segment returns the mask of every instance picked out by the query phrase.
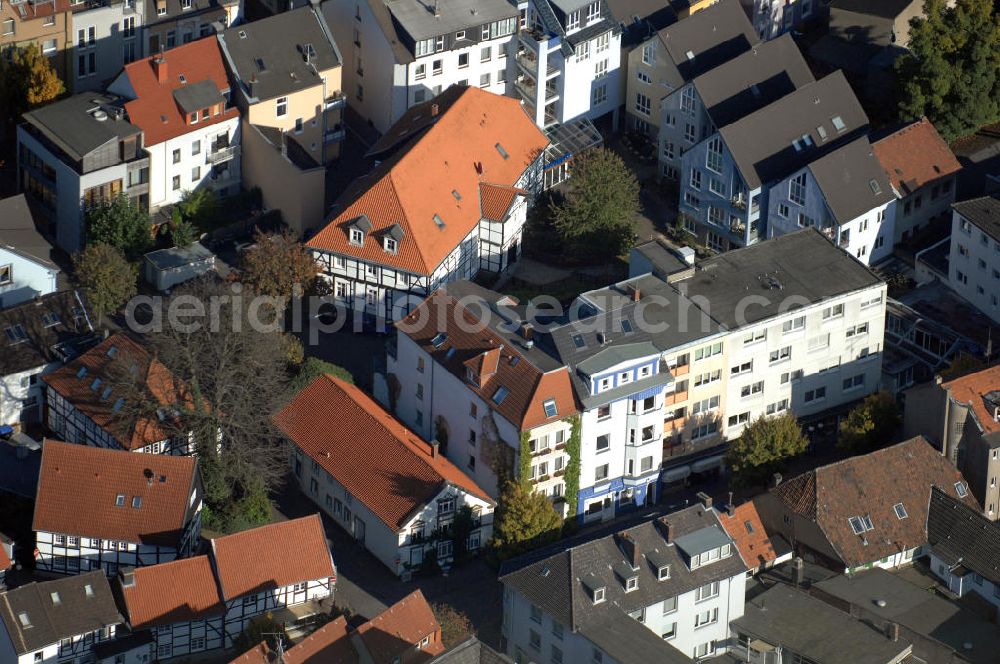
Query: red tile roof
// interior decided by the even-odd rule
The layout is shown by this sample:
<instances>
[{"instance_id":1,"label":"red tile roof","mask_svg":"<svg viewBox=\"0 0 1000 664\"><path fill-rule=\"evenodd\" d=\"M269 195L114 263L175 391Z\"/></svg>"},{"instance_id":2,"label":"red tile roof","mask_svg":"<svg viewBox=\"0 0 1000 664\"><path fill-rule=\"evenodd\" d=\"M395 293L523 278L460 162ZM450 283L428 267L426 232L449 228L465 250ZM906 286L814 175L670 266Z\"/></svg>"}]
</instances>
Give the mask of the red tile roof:
<instances>
[{"instance_id":1,"label":"red tile roof","mask_svg":"<svg viewBox=\"0 0 1000 664\"><path fill-rule=\"evenodd\" d=\"M187 386L182 383L158 360L143 347L123 333L116 333L68 364L50 374L45 375L41 378L72 405L102 428L112 434L123 448L133 450L170 438L174 432L155 417L141 418L134 422L114 411L118 399L117 388L125 379L125 370L143 382L150 395L167 409L173 409L183 402L190 403ZM105 396L105 392L110 386L113 390Z\"/></svg>"},{"instance_id":2,"label":"red tile roof","mask_svg":"<svg viewBox=\"0 0 1000 664\"><path fill-rule=\"evenodd\" d=\"M266 642L261 642L250 650L238 656L229 663L232 664L285 664L278 661L277 653L271 650Z\"/></svg>"},{"instance_id":3,"label":"red tile roof","mask_svg":"<svg viewBox=\"0 0 1000 664\"><path fill-rule=\"evenodd\" d=\"M754 569L773 562L777 559L777 554L752 501L748 501L733 509L732 516L725 510L719 512L719 518L726 531L735 542L738 550L744 562L749 568Z\"/></svg>"},{"instance_id":4,"label":"red tile roof","mask_svg":"<svg viewBox=\"0 0 1000 664\"><path fill-rule=\"evenodd\" d=\"M370 656L372 661L388 663L420 643L423 638L428 637L430 642L421 650L429 656L435 656L444 652L439 625L431 609L420 590L416 590L377 616L358 628L357 632Z\"/></svg>"},{"instance_id":5,"label":"red tile roof","mask_svg":"<svg viewBox=\"0 0 1000 664\"><path fill-rule=\"evenodd\" d=\"M283 664L355 664L360 661L349 636L347 621L342 615L319 629L287 651L284 656Z\"/></svg>"},{"instance_id":6,"label":"red tile roof","mask_svg":"<svg viewBox=\"0 0 1000 664\"><path fill-rule=\"evenodd\" d=\"M952 398L963 403L970 405L975 414L976 419L986 434L1000 431L1000 425L995 416L995 408L986 404L984 397L991 392L1000 392L1000 364L993 367L957 378L942 384L943 388L950 390Z\"/></svg>"},{"instance_id":7,"label":"red tile roof","mask_svg":"<svg viewBox=\"0 0 1000 664\"><path fill-rule=\"evenodd\" d=\"M0 571L4 571L10 569L13 564L2 542L0 542Z\"/></svg>"},{"instance_id":8,"label":"red tile roof","mask_svg":"<svg viewBox=\"0 0 1000 664\"><path fill-rule=\"evenodd\" d=\"M318 378L296 395L288 405L274 417L275 423L306 455L317 462L393 531L403 527L416 510L429 503L449 484L489 502L488 494L443 455L433 456L431 446L402 424L358 388L326 374Z\"/></svg>"},{"instance_id":9,"label":"red tile roof","mask_svg":"<svg viewBox=\"0 0 1000 664\"><path fill-rule=\"evenodd\" d=\"M410 109L389 133L394 136L402 130L409 142L369 175L356 182L337 202L342 210L306 244L312 248L391 266L411 273L429 275L478 224L486 211L495 216L501 198L490 193L483 207L480 186L485 183L511 188L549 143L515 99L497 95L475 88L452 86L434 100ZM348 227L363 214L373 224L361 247L349 244ZM382 235L397 223L405 233L395 255L384 250ZM423 123L415 122L420 117L437 119ZM436 106L439 111L435 116L431 110Z\"/></svg>"},{"instance_id":10,"label":"red tile roof","mask_svg":"<svg viewBox=\"0 0 1000 664\"><path fill-rule=\"evenodd\" d=\"M207 120L191 125L186 114L179 106L173 95L174 90L206 81L213 81L220 93L230 88L217 38L210 36L176 47L162 54L158 54L126 65L124 70L135 93L135 100L127 103L125 107L131 122L144 131L144 144L148 147L185 134L190 131L239 117L239 112L237 108L222 109ZM158 82L154 61L162 57L166 62L167 75L163 83ZM181 75L186 80L184 84L180 80Z\"/></svg>"},{"instance_id":11,"label":"red tile roof","mask_svg":"<svg viewBox=\"0 0 1000 664\"><path fill-rule=\"evenodd\" d=\"M43 448L32 530L76 535L84 537L146 544L177 545L186 525L194 518L200 495L190 502L192 492L200 492L196 457L139 454L45 439ZM123 506L115 505L118 496L122 496Z\"/></svg>"},{"instance_id":12,"label":"red tile roof","mask_svg":"<svg viewBox=\"0 0 1000 664\"><path fill-rule=\"evenodd\" d=\"M503 221L518 195L527 195L524 190L516 187L483 183L480 187L480 201L482 218L492 221Z\"/></svg>"},{"instance_id":13,"label":"red tile roof","mask_svg":"<svg viewBox=\"0 0 1000 664\"><path fill-rule=\"evenodd\" d=\"M118 579L117 592L121 595L131 629L143 629L172 623L224 615L225 605L218 588L210 559L206 554L150 566L135 568L134 573L134 586L122 587Z\"/></svg>"},{"instance_id":14,"label":"red tile roof","mask_svg":"<svg viewBox=\"0 0 1000 664\"><path fill-rule=\"evenodd\" d=\"M875 154L888 176L893 187L904 196L915 191L928 183L951 175L960 170L961 166L948 146L927 118L922 118L872 144Z\"/></svg>"},{"instance_id":15,"label":"red tile roof","mask_svg":"<svg viewBox=\"0 0 1000 664\"><path fill-rule=\"evenodd\" d=\"M937 486L951 496L957 496L956 483L961 481L966 487L965 503L978 508L959 471L921 436L865 455L845 459L792 478L770 491L789 510L817 524L846 567L856 567L927 543L926 522L931 486ZM854 534L850 518L870 516L874 529L861 535ZM893 506L901 502L908 517L901 519L897 517Z\"/></svg>"},{"instance_id":16,"label":"red tile roof","mask_svg":"<svg viewBox=\"0 0 1000 664\"><path fill-rule=\"evenodd\" d=\"M222 596L227 600L267 589L272 589L312 580L335 579L336 574L322 523L318 514L271 524L210 540Z\"/></svg>"},{"instance_id":17,"label":"red tile roof","mask_svg":"<svg viewBox=\"0 0 1000 664\"><path fill-rule=\"evenodd\" d=\"M544 372L525 358L513 345L504 343L503 339L484 325L477 316L444 290L437 290L408 316L397 323L398 333L407 335L437 362L463 381L465 385L516 427L525 430L578 413L567 367ZM466 363L498 349L501 358L494 375L488 376L477 385L466 380ZM550 399L556 402L556 414L550 418L545 412L543 403ZM509 392L499 405L493 400L501 386ZM436 347L432 341L440 332L446 335L446 341Z\"/></svg>"}]
</instances>

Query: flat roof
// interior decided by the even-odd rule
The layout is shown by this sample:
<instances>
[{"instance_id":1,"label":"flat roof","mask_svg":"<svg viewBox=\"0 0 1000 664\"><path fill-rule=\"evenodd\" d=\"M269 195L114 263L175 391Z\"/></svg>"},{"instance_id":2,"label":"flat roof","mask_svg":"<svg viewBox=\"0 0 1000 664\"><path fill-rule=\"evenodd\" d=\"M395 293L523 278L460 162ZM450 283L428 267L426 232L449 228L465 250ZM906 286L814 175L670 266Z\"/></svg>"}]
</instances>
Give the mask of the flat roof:
<instances>
[{"instance_id":1,"label":"flat roof","mask_svg":"<svg viewBox=\"0 0 1000 664\"><path fill-rule=\"evenodd\" d=\"M146 253L144 257L159 269L166 270L207 260L214 258L214 254L199 242L195 242L185 247L174 247Z\"/></svg>"},{"instance_id":2,"label":"flat roof","mask_svg":"<svg viewBox=\"0 0 1000 664\"><path fill-rule=\"evenodd\" d=\"M141 129L124 119L123 98L94 92L85 92L38 108L23 115L24 120L36 128L74 161L80 161L87 155L109 142L141 134ZM116 112L121 109L120 120Z\"/></svg>"},{"instance_id":3,"label":"flat roof","mask_svg":"<svg viewBox=\"0 0 1000 664\"><path fill-rule=\"evenodd\" d=\"M417 41L479 26L503 19L517 16L517 7L504 0L389 0L385 3L394 18L413 40ZM480 35L474 35L478 41Z\"/></svg>"}]
</instances>

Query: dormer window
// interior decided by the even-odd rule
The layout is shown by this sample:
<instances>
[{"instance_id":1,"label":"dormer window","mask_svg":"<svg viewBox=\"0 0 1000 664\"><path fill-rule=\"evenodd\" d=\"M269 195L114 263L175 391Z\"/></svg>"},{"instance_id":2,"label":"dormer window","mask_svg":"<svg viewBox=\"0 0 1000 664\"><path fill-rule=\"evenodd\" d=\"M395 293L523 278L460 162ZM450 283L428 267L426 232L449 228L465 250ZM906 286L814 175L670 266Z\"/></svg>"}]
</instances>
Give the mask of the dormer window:
<instances>
[{"instance_id":1,"label":"dormer window","mask_svg":"<svg viewBox=\"0 0 1000 664\"><path fill-rule=\"evenodd\" d=\"M658 567L657 572L657 578L661 581L666 580L670 578L670 565L663 565Z\"/></svg>"},{"instance_id":2,"label":"dormer window","mask_svg":"<svg viewBox=\"0 0 1000 664\"><path fill-rule=\"evenodd\" d=\"M358 246L362 246L364 239L364 234L361 230L356 228L352 228L349 232L350 244Z\"/></svg>"},{"instance_id":3,"label":"dormer window","mask_svg":"<svg viewBox=\"0 0 1000 664\"><path fill-rule=\"evenodd\" d=\"M592 594L592 598L593 604L598 604L605 601L605 587L600 587L593 589Z\"/></svg>"},{"instance_id":4,"label":"dormer window","mask_svg":"<svg viewBox=\"0 0 1000 664\"><path fill-rule=\"evenodd\" d=\"M470 367L466 367L466 379L471 383L475 385L479 384L477 373Z\"/></svg>"},{"instance_id":5,"label":"dormer window","mask_svg":"<svg viewBox=\"0 0 1000 664\"><path fill-rule=\"evenodd\" d=\"M386 237L384 240L384 247L385 251L394 254L398 251L398 244L396 240L390 237Z\"/></svg>"},{"instance_id":6,"label":"dormer window","mask_svg":"<svg viewBox=\"0 0 1000 664\"><path fill-rule=\"evenodd\" d=\"M629 577L625 580L625 592L628 593L634 591L638 589L638 576L633 576Z\"/></svg>"}]
</instances>

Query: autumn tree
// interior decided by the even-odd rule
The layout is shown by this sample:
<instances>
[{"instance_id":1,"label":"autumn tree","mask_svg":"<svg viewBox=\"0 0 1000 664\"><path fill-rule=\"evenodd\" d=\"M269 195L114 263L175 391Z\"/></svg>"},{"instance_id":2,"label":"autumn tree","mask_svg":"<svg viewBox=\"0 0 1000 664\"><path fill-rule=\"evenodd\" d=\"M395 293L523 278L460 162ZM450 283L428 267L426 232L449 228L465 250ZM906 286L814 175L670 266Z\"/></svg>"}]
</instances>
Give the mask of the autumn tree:
<instances>
[{"instance_id":1,"label":"autumn tree","mask_svg":"<svg viewBox=\"0 0 1000 664\"><path fill-rule=\"evenodd\" d=\"M310 291L319 274L319 265L304 246L291 231L277 234L268 234L258 231L254 238L256 244L244 253L241 266L243 283L259 294L277 297L289 297L293 295L295 284L300 285L303 292Z\"/></svg>"},{"instance_id":2,"label":"autumn tree","mask_svg":"<svg viewBox=\"0 0 1000 664\"><path fill-rule=\"evenodd\" d=\"M900 412L899 405L890 393L883 391L868 396L861 403L851 410L846 419L841 423L838 446L855 454L868 452L890 441L900 423Z\"/></svg>"},{"instance_id":3,"label":"autumn tree","mask_svg":"<svg viewBox=\"0 0 1000 664\"><path fill-rule=\"evenodd\" d=\"M945 0L926 0L922 16L911 21L907 52L898 58L895 65L900 85L899 114L905 120L927 116L947 141L975 132L980 127L1000 119L1000 16L991 0L959 0L952 6Z\"/></svg>"},{"instance_id":4,"label":"autumn tree","mask_svg":"<svg viewBox=\"0 0 1000 664\"><path fill-rule=\"evenodd\" d=\"M183 385L190 386L191 406L179 409L177 417L164 422L177 437L193 432L203 479L205 500L204 522L207 529L228 532L265 523L271 517L270 493L283 483L287 470L286 444L270 418L290 397L287 355L279 324L282 313L271 307L253 308L250 297L239 291L239 285L204 279L178 286L166 308L176 303L173 322L166 316L151 330L144 330L146 345ZM128 385L128 375L117 378L128 396L120 418L155 417L160 404L150 400L139 386ZM176 311L195 311L200 305L205 315L176 315Z\"/></svg>"},{"instance_id":5,"label":"autumn tree","mask_svg":"<svg viewBox=\"0 0 1000 664\"><path fill-rule=\"evenodd\" d=\"M152 246L151 221L148 213L140 208L123 193L115 197L101 202L87 210L85 214L88 242L107 244L117 249L129 260L137 260Z\"/></svg>"},{"instance_id":6,"label":"autumn tree","mask_svg":"<svg viewBox=\"0 0 1000 664\"><path fill-rule=\"evenodd\" d=\"M564 251L581 253L589 257L612 258L621 254L631 247L636 235L636 219L640 209L638 181L619 156L607 149L593 149L574 160L564 197L551 204L551 216L554 227L565 244Z\"/></svg>"},{"instance_id":7,"label":"autumn tree","mask_svg":"<svg viewBox=\"0 0 1000 664\"><path fill-rule=\"evenodd\" d=\"M475 635L475 630L469 617L449 604L436 603L431 605L434 616L441 628L441 638L445 651L450 650Z\"/></svg>"},{"instance_id":8,"label":"autumn tree","mask_svg":"<svg viewBox=\"0 0 1000 664\"><path fill-rule=\"evenodd\" d=\"M727 462L733 476L734 483L743 486L749 486L762 483L787 460L801 454L807 449L809 442L793 415L787 412L777 417L768 417L763 415L747 424L739 438L731 442L727 455Z\"/></svg>"},{"instance_id":9,"label":"autumn tree","mask_svg":"<svg viewBox=\"0 0 1000 664\"><path fill-rule=\"evenodd\" d=\"M86 292L88 300L98 319L116 311L137 293L137 284L138 268L126 260L122 253L110 245L100 243L87 245L83 251L74 255L73 262L76 279Z\"/></svg>"},{"instance_id":10,"label":"autumn tree","mask_svg":"<svg viewBox=\"0 0 1000 664\"><path fill-rule=\"evenodd\" d=\"M555 541L559 536L563 520L547 497L543 494L533 491L527 482L510 480L505 483L501 494L493 533L494 545L502 557L515 555L540 545Z\"/></svg>"},{"instance_id":11,"label":"autumn tree","mask_svg":"<svg viewBox=\"0 0 1000 664\"><path fill-rule=\"evenodd\" d=\"M10 59L0 58L0 108L8 118L15 120L24 112L53 101L65 92L65 88L51 64L49 58L42 54L37 45L30 44L22 47L14 47Z\"/></svg>"}]
</instances>

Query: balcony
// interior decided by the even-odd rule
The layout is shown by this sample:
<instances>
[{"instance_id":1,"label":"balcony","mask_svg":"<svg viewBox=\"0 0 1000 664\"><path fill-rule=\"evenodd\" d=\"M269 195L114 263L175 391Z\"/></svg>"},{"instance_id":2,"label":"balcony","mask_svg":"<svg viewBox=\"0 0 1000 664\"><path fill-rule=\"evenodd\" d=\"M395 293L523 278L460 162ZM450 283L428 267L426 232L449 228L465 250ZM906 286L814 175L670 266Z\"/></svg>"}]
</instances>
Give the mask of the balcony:
<instances>
[{"instance_id":1,"label":"balcony","mask_svg":"<svg viewBox=\"0 0 1000 664\"><path fill-rule=\"evenodd\" d=\"M687 419L686 417L678 417L664 422L664 429L665 433L678 431L683 429L686 423Z\"/></svg>"},{"instance_id":2,"label":"balcony","mask_svg":"<svg viewBox=\"0 0 1000 664\"><path fill-rule=\"evenodd\" d=\"M230 146L226 147L214 148L206 154L206 163L209 164L214 165L226 162L235 158L239 153L239 146Z\"/></svg>"},{"instance_id":3,"label":"balcony","mask_svg":"<svg viewBox=\"0 0 1000 664\"><path fill-rule=\"evenodd\" d=\"M744 236L746 229L746 225L741 221L731 221L729 227L730 232L739 236L742 238Z\"/></svg>"},{"instance_id":4,"label":"balcony","mask_svg":"<svg viewBox=\"0 0 1000 664\"><path fill-rule=\"evenodd\" d=\"M746 198L742 195L738 195L731 198L730 202L733 208L741 210L746 210L747 204Z\"/></svg>"},{"instance_id":5,"label":"balcony","mask_svg":"<svg viewBox=\"0 0 1000 664\"><path fill-rule=\"evenodd\" d=\"M346 107L346 98L341 91L337 90L324 100L324 110L329 110Z\"/></svg>"},{"instance_id":6,"label":"balcony","mask_svg":"<svg viewBox=\"0 0 1000 664\"><path fill-rule=\"evenodd\" d=\"M334 128L327 130L324 135L324 143L326 144L343 141L345 137L345 130L342 128L334 127Z\"/></svg>"},{"instance_id":7,"label":"balcony","mask_svg":"<svg viewBox=\"0 0 1000 664\"><path fill-rule=\"evenodd\" d=\"M533 105L537 99L537 88L534 84L533 80L527 77L519 76L515 81L515 89L522 98Z\"/></svg>"},{"instance_id":8,"label":"balcony","mask_svg":"<svg viewBox=\"0 0 1000 664\"><path fill-rule=\"evenodd\" d=\"M680 365L673 367L669 367L667 368L674 377L678 377L683 376L688 374L690 370L690 363L686 364Z\"/></svg>"},{"instance_id":9,"label":"balcony","mask_svg":"<svg viewBox=\"0 0 1000 664\"><path fill-rule=\"evenodd\" d=\"M688 398L688 392L689 391L685 390L681 392L677 392L669 393L665 395L664 404L666 406L686 401Z\"/></svg>"}]
</instances>

